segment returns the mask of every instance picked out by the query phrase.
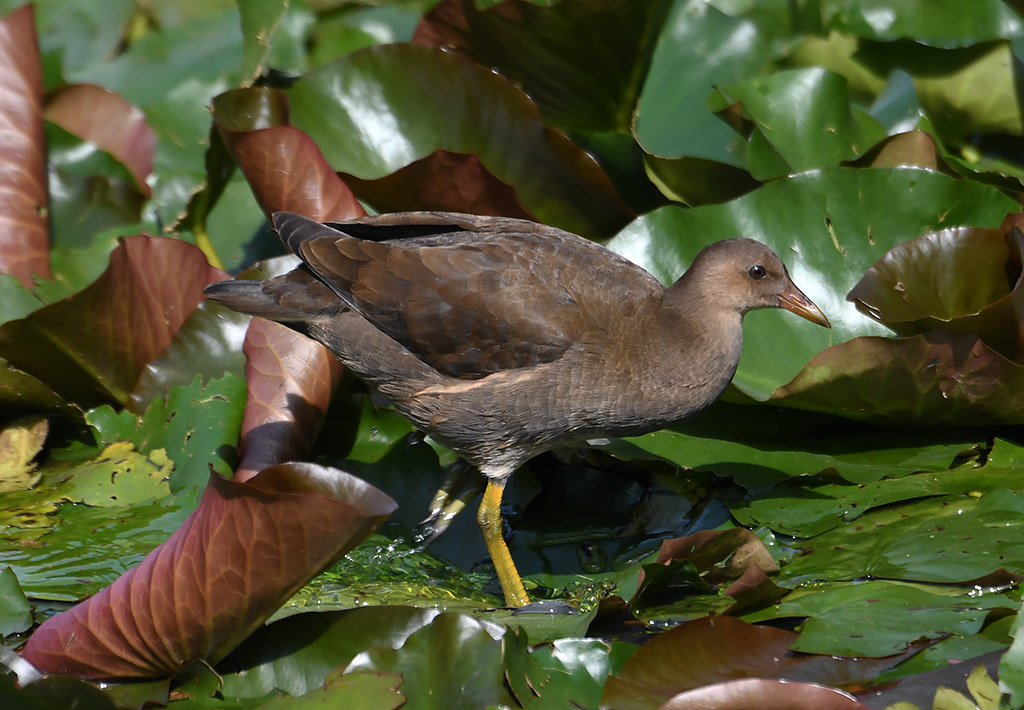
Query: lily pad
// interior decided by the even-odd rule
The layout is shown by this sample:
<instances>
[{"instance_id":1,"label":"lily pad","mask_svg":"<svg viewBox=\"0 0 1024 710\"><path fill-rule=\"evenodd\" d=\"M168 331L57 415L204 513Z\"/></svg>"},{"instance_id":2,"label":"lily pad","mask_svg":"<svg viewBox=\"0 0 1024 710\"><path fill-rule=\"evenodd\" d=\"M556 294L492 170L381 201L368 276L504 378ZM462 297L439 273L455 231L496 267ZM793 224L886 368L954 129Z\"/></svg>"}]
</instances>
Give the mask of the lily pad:
<instances>
[{"instance_id":1,"label":"lily pad","mask_svg":"<svg viewBox=\"0 0 1024 710\"><path fill-rule=\"evenodd\" d=\"M1024 509L1024 494L1005 489L972 494L931 498L894 507L880 508L813 538L805 546L804 552L782 567L777 583L790 587L822 579L851 580L865 576L939 583L966 583L981 579L1002 569L1018 571L1024 569L1024 545L1012 531L1022 524L1019 517ZM1014 472L1006 470L1005 475L1009 479Z\"/></svg>"},{"instance_id":2,"label":"lily pad","mask_svg":"<svg viewBox=\"0 0 1024 710\"><path fill-rule=\"evenodd\" d=\"M14 420L7 423L0 432L0 493L29 489L39 480L40 475L33 461L42 448L49 429L48 419L36 416Z\"/></svg>"},{"instance_id":3,"label":"lily pad","mask_svg":"<svg viewBox=\"0 0 1024 710\"><path fill-rule=\"evenodd\" d=\"M747 168L756 179L765 180L817 168L836 166L861 154L885 136L885 130L871 118L861 112L851 109L844 77L819 68L786 71L747 80L719 88L709 102L716 112L741 113L744 119L751 122L751 135L747 149Z\"/></svg>"},{"instance_id":4,"label":"lily pad","mask_svg":"<svg viewBox=\"0 0 1024 710\"><path fill-rule=\"evenodd\" d=\"M654 40L672 4L664 0L645 0L641 2L597 4L583 0L536 4L522 0L513 0L482 11L473 0L444 0L425 15L416 30L413 41L453 50L497 71L521 87L536 102L547 125L577 132L625 131L629 129L634 107L653 52Z\"/></svg>"},{"instance_id":5,"label":"lily pad","mask_svg":"<svg viewBox=\"0 0 1024 710\"><path fill-rule=\"evenodd\" d=\"M965 590L951 590L884 581L869 581L833 586L790 596L779 605L777 616L805 616L810 617L801 627L800 635L791 646L793 650L818 654L880 658L897 653L919 638L939 638L951 633L972 634L979 630L991 610L1017 606L1008 595L995 593L978 596L968 594Z\"/></svg>"},{"instance_id":6,"label":"lily pad","mask_svg":"<svg viewBox=\"0 0 1024 710\"><path fill-rule=\"evenodd\" d=\"M505 687L501 663L501 628L459 614L442 613L423 628L413 633L397 648L387 645L374 646L355 657L346 669L346 673L363 671L380 672L400 672L404 679L403 692L410 700L409 708L449 708L456 704L477 707L500 704L512 705L513 701Z\"/></svg>"},{"instance_id":7,"label":"lily pad","mask_svg":"<svg viewBox=\"0 0 1024 710\"><path fill-rule=\"evenodd\" d=\"M1015 357L1024 306L1024 279L1021 275L1020 266L1024 257L1024 236L1018 228L987 230L958 227L927 234L895 247L871 267L847 297L866 313L902 335L912 335L932 329L944 329L977 334L989 346L1010 358Z\"/></svg>"},{"instance_id":8,"label":"lily pad","mask_svg":"<svg viewBox=\"0 0 1024 710\"><path fill-rule=\"evenodd\" d=\"M513 187L520 202L541 221L590 237L608 236L622 227L632 216L596 162L561 134L543 126L536 106L523 93L492 72L455 55L422 46L392 45L363 50L307 74L289 90L293 124L314 139L333 168L367 179L382 177L442 149L475 155L492 174Z\"/></svg>"},{"instance_id":9,"label":"lily pad","mask_svg":"<svg viewBox=\"0 0 1024 710\"><path fill-rule=\"evenodd\" d=\"M0 638L16 633L24 632L32 626L32 617L30 604L20 586L16 575L10 567L0 568Z\"/></svg>"}]
</instances>

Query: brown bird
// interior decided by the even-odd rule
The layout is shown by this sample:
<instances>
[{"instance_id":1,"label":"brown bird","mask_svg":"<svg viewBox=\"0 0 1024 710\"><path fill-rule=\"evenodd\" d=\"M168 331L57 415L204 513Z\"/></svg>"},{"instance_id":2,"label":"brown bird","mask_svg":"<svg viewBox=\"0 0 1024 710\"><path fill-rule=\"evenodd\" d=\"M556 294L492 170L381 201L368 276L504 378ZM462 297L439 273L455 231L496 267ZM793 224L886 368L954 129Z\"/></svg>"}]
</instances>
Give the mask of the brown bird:
<instances>
[{"instance_id":1,"label":"brown bird","mask_svg":"<svg viewBox=\"0 0 1024 710\"><path fill-rule=\"evenodd\" d=\"M225 281L206 287L207 296L238 311L285 323L326 345L354 374L377 387L403 415L479 469L488 480L477 518L509 606L522 606L530 601L502 536L500 506L505 482L523 463L539 453L561 445L599 437L637 435L687 419L717 400L729 383L740 359L743 314L757 308L784 308L828 328L828 319L793 283L779 257L765 245L749 239L729 239L712 244L698 254L689 270L667 289L638 265L582 237L530 221L449 213L422 212L381 215L325 225L293 213L276 213L272 220L286 246L304 262L288 274L265 281Z\"/></svg>"}]
</instances>

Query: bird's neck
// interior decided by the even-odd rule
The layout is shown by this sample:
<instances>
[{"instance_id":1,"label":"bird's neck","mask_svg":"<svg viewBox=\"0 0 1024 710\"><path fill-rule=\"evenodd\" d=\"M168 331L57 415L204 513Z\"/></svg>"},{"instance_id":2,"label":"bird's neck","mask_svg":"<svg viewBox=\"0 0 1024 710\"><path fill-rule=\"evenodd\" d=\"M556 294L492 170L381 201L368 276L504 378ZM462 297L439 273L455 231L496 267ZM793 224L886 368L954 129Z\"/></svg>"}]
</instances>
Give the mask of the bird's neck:
<instances>
[{"instance_id":1,"label":"bird's neck","mask_svg":"<svg viewBox=\"0 0 1024 710\"><path fill-rule=\"evenodd\" d=\"M742 314L714 297L715 290L700 286L694 282L686 282L685 277L665 291L660 316L659 361L655 366L661 368L664 375L658 379L674 383L672 390L679 403L707 406L720 396L730 382L738 364L742 347Z\"/></svg>"}]
</instances>

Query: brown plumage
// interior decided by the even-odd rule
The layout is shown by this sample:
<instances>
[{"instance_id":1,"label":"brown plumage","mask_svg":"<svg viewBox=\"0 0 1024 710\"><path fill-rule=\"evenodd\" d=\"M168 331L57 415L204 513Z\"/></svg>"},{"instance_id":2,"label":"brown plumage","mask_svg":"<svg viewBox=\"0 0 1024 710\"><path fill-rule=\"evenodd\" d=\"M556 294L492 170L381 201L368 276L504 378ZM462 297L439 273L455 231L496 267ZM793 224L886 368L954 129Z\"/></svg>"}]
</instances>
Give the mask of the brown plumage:
<instances>
[{"instance_id":1,"label":"brown plumage","mask_svg":"<svg viewBox=\"0 0 1024 710\"><path fill-rule=\"evenodd\" d=\"M743 314L756 308L783 307L824 326L829 322L792 282L773 250L751 239L731 239L715 243L700 252L690 269L669 289L633 263L581 237L525 220L443 213L392 214L324 225L293 213L276 213L273 223L289 248L304 262L294 271L269 281L225 281L206 288L208 296L234 309L288 324L325 344L354 374L376 386L404 415L480 469L489 480L479 518L510 606L528 601L500 534L499 506L504 482L526 459L556 446L596 437L640 434L686 419L715 401L730 382L740 358Z\"/></svg>"}]
</instances>

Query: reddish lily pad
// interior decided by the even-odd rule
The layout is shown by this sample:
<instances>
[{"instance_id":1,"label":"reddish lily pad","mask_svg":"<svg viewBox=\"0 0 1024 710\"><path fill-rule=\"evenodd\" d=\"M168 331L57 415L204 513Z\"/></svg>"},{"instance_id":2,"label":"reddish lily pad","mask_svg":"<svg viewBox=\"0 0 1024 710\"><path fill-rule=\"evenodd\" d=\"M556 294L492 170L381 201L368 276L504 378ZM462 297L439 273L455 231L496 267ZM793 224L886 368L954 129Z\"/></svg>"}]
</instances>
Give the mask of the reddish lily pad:
<instances>
[{"instance_id":1,"label":"reddish lily pad","mask_svg":"<svg viewBox=\"0 0 1024 710\"><path fill-rule=\"evenodd\" d=\"M793 380L775 391L770 401L779 405L840 414L853 419L893 425L956 425L968 421L975 425L1024 424L1024 367L1007 359L987 346L974 335L941 331L931 331L925 334L906 338L861 337L829 348L813 358Z\"/></svg>"},{"instance_id":2,"label":"reddish lily pad","mask_svg":"<svg viewBox=\"0 0 1024 710\"><path fill-rule=\"evenodd\" d=\"M985 230L966 227L957 227L927 234L896 246L869 268L847 297L863 311L902 335L912 335L935 329L974 333L986 344L1007 357L1015 358L1024 308L1024 278L1021 273L1021 264L1024 259L1024 235L1015 227Z\"/></svg>"},{"instance_id":3,"label":"reddish lily pad","mask_svg":"<svg viewBox=\"0 0 1024 710\"><path fill-rule=\"evenodd\" d=\"M749 678L704 687L678 694L661 706L658 710L868 710L867 706L860 703L852 696L837 689L810 683L799 683L771 679Z\"/></svg>"},{"instance_id":4,"label":"reddish lily pad","mask_svg":"<svg viewBox=\"0 0 1024 710\"><path fill-rule=\"evenodd\" d=\"M232 156L244 174L260 205L268 217L277 211L293 211L322 221L339 220L366 214L351 192L333 171L309 136L288 124L288 102L284 95L274 90L254 88L234 91L218 96L213 105L215 123Z\"/></svg>"},{"instance_id":5,"label":"reddish lily pad","mask_svg":"<svg viewBox=\"0 0 1024 710\"><path fill-rule=\"evenodd\" d=\"M97 281L71 298L46 306L24 318L0 325L0 355L12 364L42 380L78 403L89 405L112 401L125 402L146 364L160 355L203 297L202 287L226 275L210 266L200 251L193 246L175 239L138 236L124 240L111 255L109 267Z\"/></svg>"},{"instance_id":6,"label":"reddish lily pad","mask_svg":"<svg viewBox=\"0 0 1024 710\"><path fill-rule=\"evenodd\" d=\"M3 82L0 86L0 119L5 127L0 137L0 153L3 163L0 173L0 272L12 274L26 287L33 286L33 277L50 278L47 203L47 181L42 113L42 79L33 5L25 5L0 21L0 65L5 67Z\"/></svg>"},{"instance_id":7,"label":"reddish lily pad","mask_svg":"<svg viewBox=\"0 0 1024 710\"><path fill-rule=\"evenodd\" d=\"M381 492L343 472L309 464L288 464L267 469L248 483L237 483L213 476L198 508L165 544L156 549L139 565L86 602L45 622L32 636L22 654L41 670L96 679L169 677L195 659L216 663L255 629L301 585L369 534L395 507L395 503Z\"/></svg>"},{"instance_id":8,"label":"reddish lily pad","mask_svg":"<svg viewBox=\"0 0 1024 710\"><path fill-rule=\"evenodd\" d=\"M428 210L460 212L479 215L490 215L534 219L519 201L513 188L490 173L476 156L438 150L430 155L378 180L363 180L351 174L343 174L343 180L381 212Z\"/></svg>"},{"instance_id":9,"label":"reddish lily pad","mask_svg":"<svg viewBox=\"0 0 1024 710\"><path fill-rule=\"evenodd\" d=\"M84 84L63 87L48 97L44 117L82 139L91 143L111 154L129 170L140 192L147 196L152 196L147 180L152 171L155 151L156 136L146 122L146 117L141 111L113 92L94 85Z\"/></svg>"}]
</instances>

